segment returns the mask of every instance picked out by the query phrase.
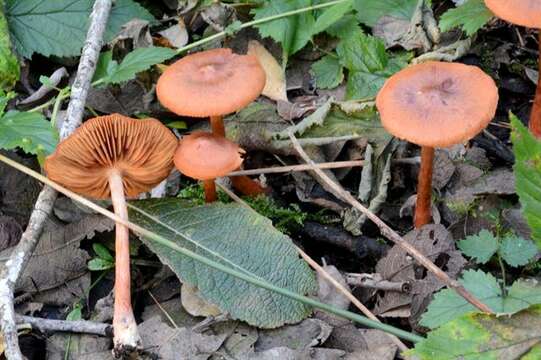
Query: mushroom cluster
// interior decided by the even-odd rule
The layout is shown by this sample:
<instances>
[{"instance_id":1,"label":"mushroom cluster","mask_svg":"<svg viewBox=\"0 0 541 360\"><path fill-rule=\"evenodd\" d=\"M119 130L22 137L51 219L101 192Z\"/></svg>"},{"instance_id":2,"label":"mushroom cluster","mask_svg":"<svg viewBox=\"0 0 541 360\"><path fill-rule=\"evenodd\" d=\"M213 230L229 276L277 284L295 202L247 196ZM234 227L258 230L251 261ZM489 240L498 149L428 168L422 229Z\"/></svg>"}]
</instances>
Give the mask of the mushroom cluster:
<instances>
[{"instance_id":1,"label":"mushroom cluster","mask_svg":"<svg viewBox=\"0 0 541 360\"><path fill-rule=\"evenodd\" d=\"M209 118L213 136L199 133L184 137L181 141L175 157L175 164L182 173L198 180L202 180L204 184L206 202L216 201L215 178L222 176L239 167L242 160L238 157L239 151L237 146L225 139L225 130L223 116L240 110L259 97L266 83L266 74L255 56L234 54L231 49L219 48L188 55L169 66L158 80L156 90L159 101L168 109L178 115L199 118ZM252 193L254 186L262 190L251 178L233 178L233 183L241 192ZM185 155L183 149L187 149L191 157ZM233 158L237 160L229 163ZM232 163L237 166L231 168Z\"/></svg>"}]
</instances>

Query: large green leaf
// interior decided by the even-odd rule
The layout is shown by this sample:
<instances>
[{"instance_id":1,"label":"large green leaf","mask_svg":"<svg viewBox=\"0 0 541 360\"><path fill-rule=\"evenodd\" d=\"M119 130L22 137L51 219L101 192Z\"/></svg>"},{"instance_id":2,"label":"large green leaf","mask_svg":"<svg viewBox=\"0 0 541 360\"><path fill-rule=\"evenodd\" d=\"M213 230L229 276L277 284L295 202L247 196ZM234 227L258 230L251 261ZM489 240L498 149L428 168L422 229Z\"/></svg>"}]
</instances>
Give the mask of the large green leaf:
<instances>
[{"instance_id":1,"label":"large green leaf","mask_svg":"<svg viewBox=\"0 0 541 360\"><path fill-rule=\"evenodd\" d=\"M269 220L250 210L236 204L217 204L198 206L192 203L176 199L161 199L133 202L132 204L158 220L159 224L137 210L130 209L130 218L135 222L175 242L179 245L233 268L261 278L281 287L303 294L312 294L316 288L314 276L308 266L299 257L290 239L275 229ZM285 324L297 322L309 315L310 309L306 305L269 291L252 285L186 257L143 237L143 242L184 281L197 287L204 298L215 304L235 318L259 327L272 328Z\"/></svg>"},{"instance_id":2,"label":"large green leaf","mask_svg":"<svg viewBox=\"0 0 541 360\"><path fill-rule=\"evenodd\" d=\"M523 210L523 212L532 231L532 238L541 250L541 141L537 140L520 121L517 117L511 114L511 123L513 128L512 137L516 162L515 160L514 170L516 181L516 188Z\"/></svg>"},{"instance_id":3,"label":"large green leaf","mask_svg":"<svg viewBox=\"0 0 541 360\"><path fill-rule=\"evenodd\" d=\"M348 0L344 2L337 4L326 9L322 11L321 15L318 16L315 22L314 26L312 30L313 34L317 34L324 31L344 17L347 13L351 11L353 7L353 0Z\"/></svg>"},{"instance_id":4,"label":"large green leaf","mask_svg":"<svg viewBox=\"0 0 541 360\"><path fill-rule=\"evenodd\" d=\"M419 0L355 0L354 5L357 12L357 16L360 21L368 26L373 27L378 21L382 17L386 15L396 17L396 18L409 20L412 16L418 1Z\"/></svg>"},{"instance_id":5,"label":"large green leaf","mask_svg":"<svg viewBox=\"0 0 541 360\"><path fill-rule=\"evenodd\" d=\"M441 16L439 25L442 31L447 31L459 26L465 31L468 36L472 35L485 25L494 15L492 13L485 5L483 0L468 0L462 5L447 11Z\"/></svg>"},{"instance_id":6,"label":"large green leaf","mask_svg":"<svg viewBox=\"0 0 541 360\"><path fill-rule=\"evenodd\" d=\"M521 312L510 317L489 315L474 313L464 315L444 325L438 329L429 333L426 339L415 344L415 348L407 354L421 360L453 360L457 359L468 360L495 360L499 359L506 360L516 359L531 360L539 359L541 355L541 306L535 306L530 309Z\"/></svg>"},{"instance_id":7,"label":"large green leaf","mask_svg":"<svg viewBox=\"0 0 541 360\"><path fill-rule=\"evenodd\" d=\"M489 274L479 271L469 270L464 273L460 283L469 291L481 301L498 314L512 314L527 308L532 305L537 304L541 304L541 285L534 281L518 280L504 293L496 278ZM431 328L436 328L466 313L477 310L472 305L454 291L449 289L444 289L437 293L428 308L426 313L422 315L421 325Z\"/></svg>"},{"instance_id":8,"label":"large green leaf","mask_svg":"<svg viewBox=\"0 0 541 360\"><path fill-rule=\"evenodd\" d=\"M55 149L58 142L58 134L49 121L46 120L40 113L30 112L26 112L10 111L0 118L0 148L5 149L13 149L17 147L21 148L26 152L41 155L46 155L52 153Z\"/></svg>"},{"instance_id":9,"label":"large green leaf","mask_svg":"<svg viewBox=\"0 0 541 360\"><path fill-rule=\"evenodd\" d=\"M39 53L48 56L52 55L61 56L75 56L79 54L85 38L93 2L92 0L56 0L52 1L32 0L6 0L6 15L13 43L18 53L23 56L29 58L34 53ZM111 40L123 24L135 18L139 18L150 21L154 20L151 14L132 0L117 0L110 14L106 36L107 41Z\"/></svg>"},{"instance_id":10,"label":"large green leaf","mask_svg":"<svg viewBox=\"0 0 541 360\"><path fill-rule=\"evenodd\" d=\"M502 239L499 252L503 260L511 266L516 267L525 265L533 259L537 255L538 251L536 245L532 242L523 238L516 236L512 235L508 235Z\"/></svg>"},{"instance_id":11,"label":"large green leaf","mask_svg":"<svg viewBox=\"0 0 541 360\"><path fill-rule=\"evenodd\" d=\"M12 52L11 43L6 19L4 15L4 0L0 0L0 91L5 90L10 90L19 78L20 72L19 65L16 57Z\"/></svg>"},{"instance_id":12,"label":"large green leaf","mask_svg":"<svg viewBox=\"0 0 541 360\"><path fill-rule=\"evenodd\" d=\"M471 235L458 242L458 248L467 256L474 259L478 264L486 264L499 249L499 241L490 231L483 229L476 235Z\"/></svg>"}]
</instances>

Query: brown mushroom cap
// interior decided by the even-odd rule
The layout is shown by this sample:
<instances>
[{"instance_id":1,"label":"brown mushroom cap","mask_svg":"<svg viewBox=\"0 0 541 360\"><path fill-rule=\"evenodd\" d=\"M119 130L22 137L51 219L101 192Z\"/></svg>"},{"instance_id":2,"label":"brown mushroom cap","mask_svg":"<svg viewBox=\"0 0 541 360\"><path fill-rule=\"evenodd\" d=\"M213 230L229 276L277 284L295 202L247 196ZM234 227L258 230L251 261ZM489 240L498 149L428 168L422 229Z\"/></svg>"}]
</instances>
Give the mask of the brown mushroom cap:
<instances>
[{"instance_id":1,"label":"brown mushroom cap","mask_svg":"<svg viewBox=\"0 0 541 360\"><path fill-rule=\"evenodd\" d=\"M241 156L244 152L238 145L220 136L205 132L195 132L191 134L183 137L180 141L174 157L174 162L177 169L183 174L195 179L202 180L209 180L224 176L230 172L239 168L243 160Z\"/></svg>"},{"instance_id":2,"label":"brown mushroom cap","mask_svg":"<svg viewBox=\"0 0 541 360\"><path fill-rule=\"evenodd\" d=\"M158 81L156 89L158 98L162 105L178 115L196 117L220 116L235 112L245 107L253 101L261 94L266 82L266 76L256 57L249 55L241 55L233 54L231 49L221 48L197 53L184 57L167 68Z\"/></svg>"},{"instance_id":3,"label":"brown mushroom cap","mask_svg":"<svg viewBox=\"0 0 541 360\"><path fill-rule=\"evenodd\" d=\"M493 79L477 67L456 63L428 62L409 67L397 73L388 79L377 96L376 104L380 114L383 126L392 134L397 137L422 146L437 147L446 147L469 140L486 127L495 115L498 101L498 90Z\"/></svg>"},{"instance_id":4,"label":"brown mushroom cap","mask_svg":"<svg viewBox=\"0 0 541 360\"><path fill-rule=\"evenodd\" d=\"M45 160L45 171L50 179L80 194L97 199L106 199L110 197L108 178L110 171L114 169L120 171L123 180L126 197L133 197L152 188L168 176L173 166L173 155L178 142L176 136L160 122L155 119L137 120L117 114L97 117L87 121L70 136L59 144L55 152Z\"/></svg>"},{"instance_id":5,"label":"brown mushroom cap","mask_svg":"<svg viewBox=\"0 0 541 360\"><path fill-rule=\"evenodd\" d=\"M541 29L541 0L485 0L486 6L498 17L510 23L527 27Z\"/></svg>"}]
</instances>

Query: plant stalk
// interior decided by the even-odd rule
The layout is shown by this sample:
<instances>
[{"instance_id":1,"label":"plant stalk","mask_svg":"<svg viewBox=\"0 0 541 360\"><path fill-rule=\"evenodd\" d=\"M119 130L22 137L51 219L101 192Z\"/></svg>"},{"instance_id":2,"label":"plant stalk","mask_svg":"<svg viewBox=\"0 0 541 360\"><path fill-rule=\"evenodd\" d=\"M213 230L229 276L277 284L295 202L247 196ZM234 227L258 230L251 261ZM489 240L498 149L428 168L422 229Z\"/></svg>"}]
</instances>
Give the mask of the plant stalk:
<instances>
[{"instance_id":1,"label":"plant stalk","mask_svg":"<svg viewBox=\"0 0 541 360\"><path fill-rule=\"evenodd\" d=\"M531 132L536 138L541 139L541 30L539 30L539 40L538 38L539 46L539 77L536 90L536 94L534 100L533 106L529 123L529 127Z\"/></svg>"},{"instance_id":2,"label":"plant stalk","mask_svg":"<svg viewBox=\"0 0 541 360\"><path fill-rule=\"evenodd\" d=\"M432 182L433 166L434 156L435 152L434 148L423 146L421 149L421 164L418 179L417 198L414 221L415 223L415 228L419 228L431 222L431 213Z\"/></svg>"},{"instance_id":3,"label":"plant stalk","mask_svg":"<svg viewBox=\"0 0 541 360\"><path fill-rule=\"evenodd\" d=\"M204 180L203 183L205 198L205 202L207 203L211 203L216 201L217 199L216 187L215 183L215 179L210 179L212 180Z\"/></svg>"},{"instance_id":4,"label":"plant stalk","mask_svg":"<svg viewBox=\"0 0 541 360\"><path fill-rule=\"evenodd\" d=\"M114 340L114 348L113 352L117 358L130 354L141 348L142 344L137 330L137 326L132 308L131 299L130 254L129 245L129 229L122 223L116 222L115 259L114 312L113 318ZM128 215L123 185L122 176L117 170L112 170L109 176L109 183L111 194L111 198L115 214L126 222L128 219Z\"/></svg>"},{"instance_id":5,"label":"plant stalk","mask_svg":"<svg viewBox=\"0 0 541 360\"><path fill-rule=\"evenodd\" d=\"M211 116L210 118L210 122L212 133L219 136L224 137L225 137L225 128L223 120L223 116Z\"/></svg>"}]
</instances>

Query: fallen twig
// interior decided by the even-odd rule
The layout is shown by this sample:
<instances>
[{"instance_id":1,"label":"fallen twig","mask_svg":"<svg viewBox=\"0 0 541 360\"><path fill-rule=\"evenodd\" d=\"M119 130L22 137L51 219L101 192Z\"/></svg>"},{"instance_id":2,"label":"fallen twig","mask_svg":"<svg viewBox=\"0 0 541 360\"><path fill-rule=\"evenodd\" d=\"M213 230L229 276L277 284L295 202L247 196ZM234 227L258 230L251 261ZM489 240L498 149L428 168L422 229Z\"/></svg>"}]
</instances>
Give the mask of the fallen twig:
<instances>
[{"instance_id":1,"label":"fallen twig","mask_svg":"<svg viewBox=\"0 0 541 360\"><path fill-rule=\"evenodd\" d=\"M29 324L34 329L36 329L42 332L66 332L88 334L111 337L113 333L112 326L108 324L90 321L77 321L55 320L35 317L16 315L17 324Z\"/></svg>"},{"instance_id":2,"label":"fallen twig","mask_svg":"<svg viewBox=\"0 0 541 360\"><path fill-rule=\"evenodd\" d=\"M345 280L349 285L385 291L393 291L405 293L409 293L411 290L411 286L410 282L405 281L395 282L389 281L384 279L381 274L363 274L349 273L345 275Z\"/></svg>"},{"instance_id":3,"label":"fallen twig","mask_svg":"<svg viewBox=\"0 0 541 360\"><path fill-rule=\"evenodd\" d=\"M428 270L432 272L437 278L449 287L453 289L470 303L480 310L491 315L493 311L468 291L457 281L451 278L442 270L412 245L406 241L397 233L377 216L361 204L357 199L335 182L328 177L323 170L313 167L312 169L325 183L334 196L348 203L363 214L378 226L381 234L397 245L401 247L417 261ZM292 132L289 136L294 147L307 164L314 165L314 163L306 153Z\"/></svg>"},{"instance_id":4,"label":"fallen twig","mask_svg":"<svg viewBox=\"0 0 541 360\"><path fill-rule=\"evenodd\" d=\"M45 186L38 198L33 211L30 217L27 229L23 234L19 243L13 250L0 275L0 325L6 346L5 357L11 360L22 360L23 358L19 348L15 313L13 302L13 293L15 286L40 238L45 221L52 211L57 194L52 188ZM87 38L82 53L77 74L72 86L71 97L68 107L66 120L63 124L60 134L62 139L67 137L81 124L85 102L98 59L108 18L112 4L112 0L96 0L90 18L90 24L87 34Z\"/></svg>"}]
</instances>

